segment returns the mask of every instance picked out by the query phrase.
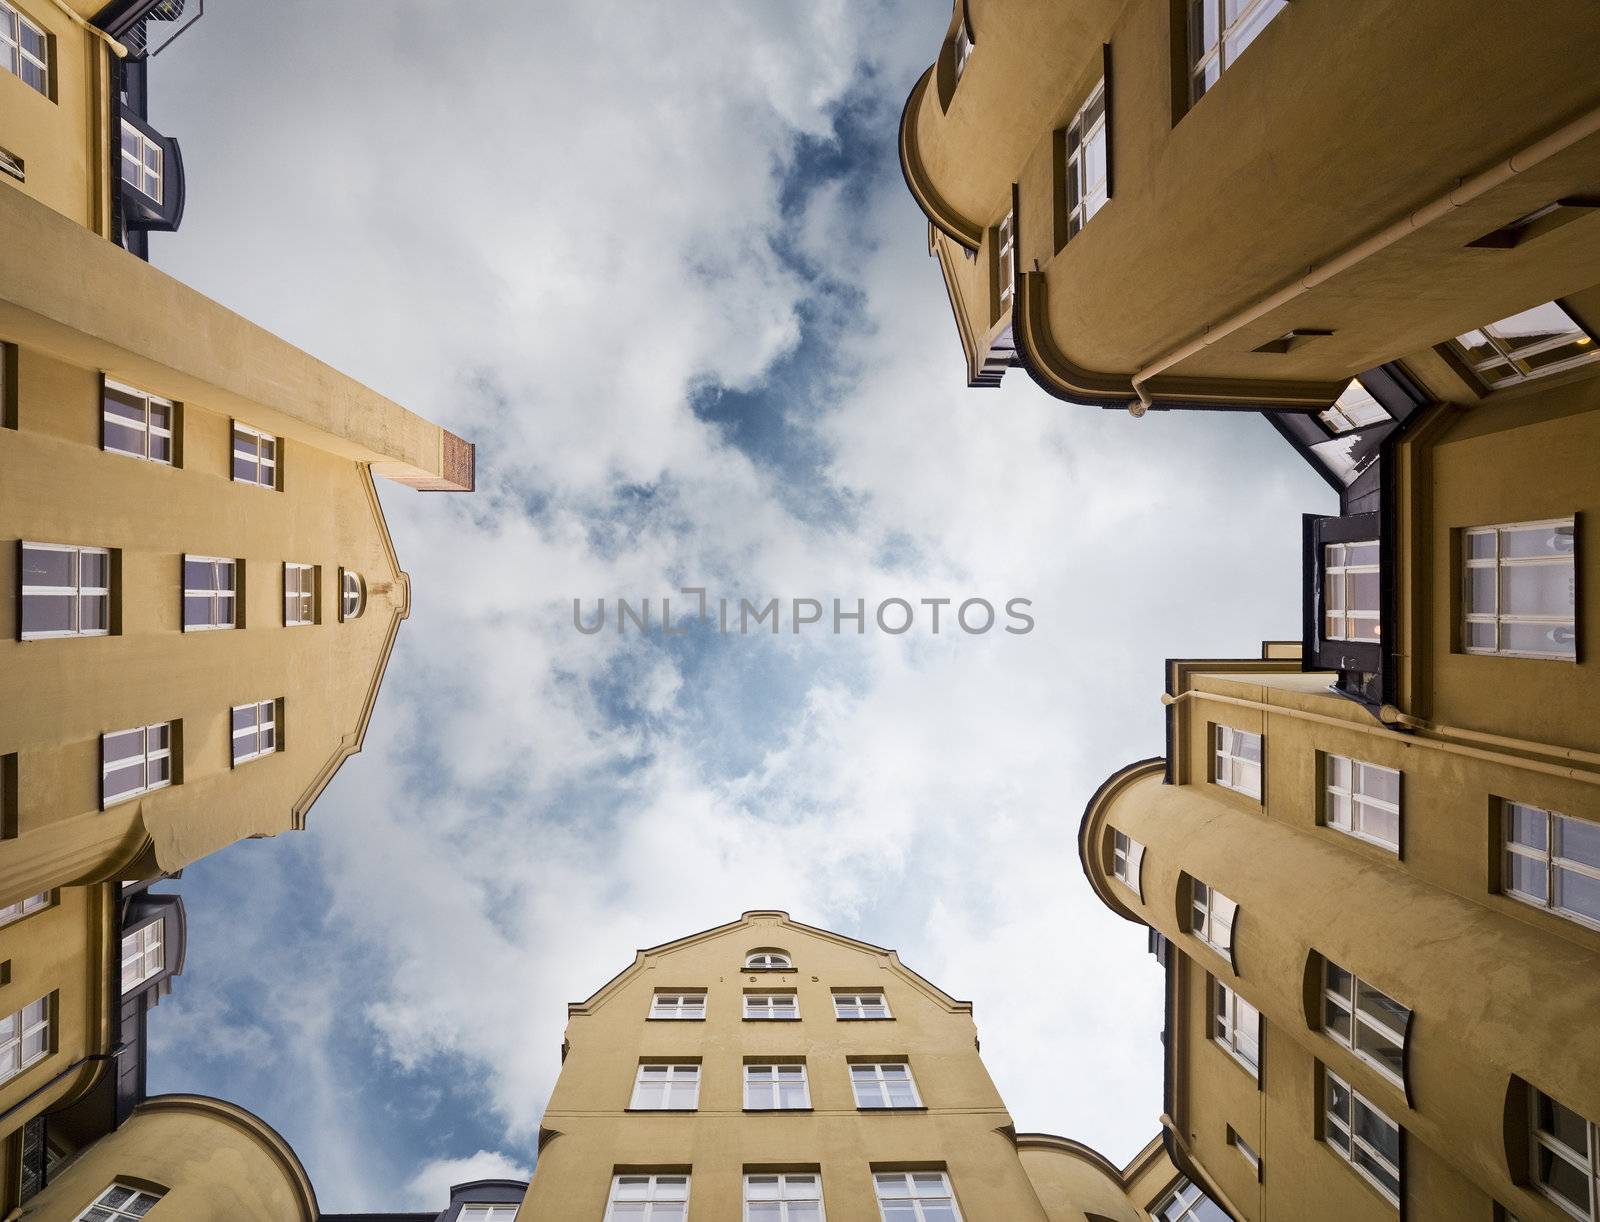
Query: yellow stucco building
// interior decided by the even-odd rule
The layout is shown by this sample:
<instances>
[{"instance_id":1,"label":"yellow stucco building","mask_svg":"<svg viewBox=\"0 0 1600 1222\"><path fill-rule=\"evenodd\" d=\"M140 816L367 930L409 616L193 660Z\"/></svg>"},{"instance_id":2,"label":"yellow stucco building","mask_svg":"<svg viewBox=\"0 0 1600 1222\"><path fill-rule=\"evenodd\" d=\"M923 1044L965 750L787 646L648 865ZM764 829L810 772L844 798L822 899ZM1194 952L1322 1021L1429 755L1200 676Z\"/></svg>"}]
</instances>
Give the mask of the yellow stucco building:
<instances>
[{"instance_id":1,"label":"yellow stucco building","mask_svg":"<svg viewBox=\"0 0 1600 1222\"><path fill-rule=\"evenodd\" d=\"M0 0L0 564L0 931L0 1215L31 1200L26 1217L78 1217L86 1180L51 1188L53 1167L96 1167L102 1151L165 1146L198 1124L238 1134L251 1126L223 1104L144 1104L142 1017L183 963L181 904L148 885L237 840L297 828L342 761L358 750L410 595L380 511L375 476L434 491L473 488L472 445L354 382L143 262L149 232L177 227L185 195L180 148L145 119L149 60L200 14L195 0ZM307 1196L292 1183L253 1213L227 1193L228 1139L219 1137L209 1173L219 1188L211 1210L173 1216L289 1218L289 1199Z\"/></svg>"},{"instance_id":2,"label":"yellow stucco building","mask_svg":"<svg viewBox=\"0 0 1600 1222\"><path fill-rule=\"evenodd\" d=\"M633 963L585 1001L570 1006L561 1073L541 1123L538 1164L517 1221L740 1219L756 1222L1073 1222L1187 1217L1172 1203L1197 1196L1154 1141L1124 1169L1077 1142L1045 1134L1019 1134L980 1059L972 1009L904 966L894 952L792 920L783 912L754 910L736 921L638 952Z\"/></svg>"}]
</instances>

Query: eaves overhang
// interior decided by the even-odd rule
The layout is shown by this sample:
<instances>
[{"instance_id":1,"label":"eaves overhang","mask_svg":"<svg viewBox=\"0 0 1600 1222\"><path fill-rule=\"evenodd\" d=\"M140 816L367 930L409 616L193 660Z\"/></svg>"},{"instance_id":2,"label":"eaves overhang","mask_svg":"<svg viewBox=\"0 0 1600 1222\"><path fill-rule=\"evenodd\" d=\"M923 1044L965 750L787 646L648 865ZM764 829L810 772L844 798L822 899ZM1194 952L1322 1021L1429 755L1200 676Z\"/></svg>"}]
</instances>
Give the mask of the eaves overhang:
<instances>
[{"instance_id":1,"label":"eaves overhang","mask_svg":"<svg viewBox=\"0 0 1600 1222\"><path fill-rule=\"evenodd\" d=\"M900 165L908 189L922 211L939 230L964 247L977 251L983 228L964 217L944 200L932 183L917 146L915 132L916 122L934 75L935 66L930 66L919 79L909 95L901 115L898 144Z\"/></svg>"}]
</instances>

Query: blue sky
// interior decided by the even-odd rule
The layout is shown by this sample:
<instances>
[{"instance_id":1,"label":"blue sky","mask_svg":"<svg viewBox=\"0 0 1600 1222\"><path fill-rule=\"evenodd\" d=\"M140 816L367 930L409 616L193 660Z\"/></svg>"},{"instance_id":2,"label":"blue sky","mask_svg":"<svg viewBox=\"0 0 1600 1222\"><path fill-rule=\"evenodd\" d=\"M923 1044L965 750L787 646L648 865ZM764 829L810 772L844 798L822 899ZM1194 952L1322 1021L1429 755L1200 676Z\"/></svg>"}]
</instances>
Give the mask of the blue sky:
<instances>
[{"instance_id":1,"label":"blue sky","mask_svg":"<svg viewBox=\"0 0 1600 1222\"><path fill-rule=\"evenodd\" d=\"M969 391L942 283L894 156L898 109L948 21L938 4L706 2L689 39L666 6L296 2L218 6L151 69L154 120L182 141L190 185L184 230L152 239L156 264L478 445L479 492L467 498L384 491L385 508L415 596L367 739L296 834L238 845L184 873L191 941L186 975L153 1019L152 1089L214 1092L259 1112L296 1145L328 1210L439 1206L450 1180L531 1166L537 1122L557 1070L565 1011L648 946L765 906L899 950L907 963L975 1005L986 1060L1020 1128L1064 1132L1125 1160L1157 1130L1160 979L1138 931L1105 913L1080 878L1073 837L1085 800L1109 771L1161 749L1160 664L1166 655L1238 655L1297 626L1299 512L1329 508L1327 490L1259 418L1155 412L1143 419L1049 400L1018 371L997 391ZM672 596L683 585L737 598L1031 598L1038 627L1027 634L582 636L571 628L572 599Z\"/></svg>"}]
</instances>

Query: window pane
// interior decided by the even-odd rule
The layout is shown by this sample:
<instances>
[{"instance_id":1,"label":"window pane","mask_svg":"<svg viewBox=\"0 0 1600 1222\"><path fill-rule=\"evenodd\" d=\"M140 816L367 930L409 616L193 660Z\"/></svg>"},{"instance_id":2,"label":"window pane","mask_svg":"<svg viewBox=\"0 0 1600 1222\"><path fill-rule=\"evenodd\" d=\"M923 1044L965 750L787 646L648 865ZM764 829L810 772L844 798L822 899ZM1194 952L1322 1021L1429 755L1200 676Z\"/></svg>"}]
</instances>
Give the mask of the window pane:
<instances>
[{"instance_id":1,"label":"window pane","mask_svg":"<svg viewBox=\"0 0 1600 1222\"><path fill-rule=\"evenodd\" d=\"M1501 531L1499 541L1502 556L1511 558L1571 557L1574 547L1574 526L1566 522L1550 525L1509 528Z\"/></svg>"},{"instance_id":2,"label":"window pane","mask_svg":"<svg viewBox=\"0 0 1600 1222\"><path fill-rule=\"evenodd\" d=\"M1542 809L1530 807L1517 803L1508 803L1506 807L1507 829L1507 838L1513 843L1544 851L1547 845L1547 813Z\"/></svg>"},{"instance_id":3,"label":"window pane","mask_svg":"<svg viewBox=\"0 0 1600 1222\"><path fill-rule=\"evenodd\" d=\"M1600 921L1600 880L1565 869L1558 868L1554 874L1554 904L1559 908L1582 915L1591 920Z\"/></svg>"},{"instance_id":4,"label":"window pane","mask_svg":"<svg viewBox=\"0 0 1600 1222\"><path fill-rule=\"evenodd\" d=\"M1538 1178L1541 1184L1561 1198L1587 1212L1588 1202L1588 1186L1586 1176L1571 1164L1541 1146L1537 1152Z\"/></svg>"},{"instance_id":5,"label":"window pane","mask_svg":"<svg viewBox=\"0 0 1600 1222\"><path fill-rule=\"evenodd\" d=\"M1542 901L1546 900L1547 868L1543 862L1518 854L1508 854L1506 887L1516 892Z\"/></svg>"},{"instance_id":6,"label":"window pane","mask_svg":"<svg viewBox=\"0 0 1600 1222\"><path fill-rule=\"evenodd\" d=\"M1489 567L1468 569L1467 578L1467 609L1469 613L1494 614L1497 606L1496 594L1498 569Z\"/></svg>"},{"instance_id":7,"label":"window pane","mask_svg":"<svg viewBox=\"0 0 1600 1222\"><path fill-rule=\"evenodd\" d=\"M1600 868L1600 824L1559 815L1555 820L1556 830L1556 855L1566 860L1578 862Z\"/></svg>"},{"instance_id":8,"label":"window pane","mask_svg":"<svg viewBox=\"0 0 1600 1222\"><path fill-rule=\"evenodd\" d=\"M22 584L28 586L70 587L75 585L74 553L70 551L30 547L24 546L22 558Z\"/></svg>"},{"instance_id":9,"label":"window pane","mask_svg":"<svg viewBox=\"0 0 1600 1222\"><path fill-rule=\"evenodd\" d=\"M65 632L72 631L74 624L74 598L70 596L28 594L23 597L22 618L22 629L24 633Z\"/></svg>"},{"instance_id":10,"label":"window pane","mask_svg":"<svg viewBox=\"0 0 1600 1222\"><path fill-rule=\"evenodd\" d=\"M1501 613L1513 615L1540 615L1573 617L1575 605L1574 571L1571 566L1561 564L1506 565L1499 570L1503 576Z\"/></svg>"},{"instance_id":11,"label":"window pane","mask_svg":"<svg viewBox=\"0 0 1600 1222\"><path fill-rule=\"evenodd\" d=\"M1351 1043L1351 1019L1348 1011L1329 999L1324 1003L1324 1027L1343 1043Z\"/></svg>"}]
</instances>

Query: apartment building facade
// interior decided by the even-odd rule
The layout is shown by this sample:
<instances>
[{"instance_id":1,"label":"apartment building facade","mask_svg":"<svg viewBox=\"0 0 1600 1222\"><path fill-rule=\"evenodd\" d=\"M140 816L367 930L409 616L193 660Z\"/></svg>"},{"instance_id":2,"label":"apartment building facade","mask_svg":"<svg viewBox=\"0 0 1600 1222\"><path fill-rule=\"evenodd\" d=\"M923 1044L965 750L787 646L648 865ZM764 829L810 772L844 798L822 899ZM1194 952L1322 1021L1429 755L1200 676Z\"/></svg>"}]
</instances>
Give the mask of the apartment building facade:
<instances>
[{"instance_id":1,"label":"apartment building facade","mask_svg":"<svg viewBox=\"0 0 1600 1222\"><path fill-rule=\"evenodd\" d=\"M1587 1036L1600 995L1600 822L1593 757L1477 741L1384 724L1335 689L1336 674L1301 671L1298 642L1264 646L1261 659L1169 661L1167 690L1168 756L1119 769L1091 799L1080 828L1080 854L1091 886L1112 911L1148 926L1167 977L1165 1127L1178 1164L1240 1220L1291 1218L1541 1220L1596 1217L1595 1116L1600 1115L1600 1051Z\"/></svg>"},{"instance_id":2,"label":"apartment building facade","mask_svg":"<svg viewBox=\"0 0 1600 1222\"><path fill-rule=\"evenodd\" d=\"M907 185L929 219L929 247L942 269L972 385L994 385L1016 364L1049 393L1072 402L1131 408L1244 408L1313 415L1330 407L1356 376L1397 359L1432 369L1498 356L1491 340L1473 357L1473 334L1548 303L1570 300L1573 319L1592 328L1599 280L1600 86L1588 66L1600 48L1600 18L1589 6L1555 5L1534 21L1513 6L1449 4L1449 0L1379 0L1353 8L1336 0L1242 0L1224 5L1173 0L957 0L940 53L909 95L900 127L900 156ZM1546 367L1576 354L1556 347L1529 354Z\"/></svg>"},{"instance_id":3,"label":"apartment building facade","mask_svg":"<svg viewBox=\"0 0 1600 1222\"><path fill-rule=\"evenodd\" d=\"M633 963L585 1001L570 1006L562 1069L541 1123L538 1162L518 1222L694 1218L786 1222L958 1222L1107 1219L1123 1222L1207 1218L1190 1210L1200 1194L1173 1169L1158 1141L1121 1169L1079 1143L1046 1134L1018 1134L979 1056L971 1009L905 967L894 952L794 921L783 912L755 910L733 922L637 953Z\"/></svg>"}]
</instances>

